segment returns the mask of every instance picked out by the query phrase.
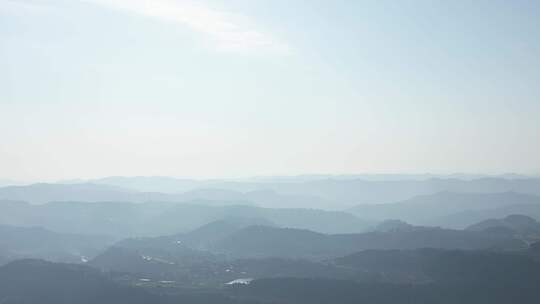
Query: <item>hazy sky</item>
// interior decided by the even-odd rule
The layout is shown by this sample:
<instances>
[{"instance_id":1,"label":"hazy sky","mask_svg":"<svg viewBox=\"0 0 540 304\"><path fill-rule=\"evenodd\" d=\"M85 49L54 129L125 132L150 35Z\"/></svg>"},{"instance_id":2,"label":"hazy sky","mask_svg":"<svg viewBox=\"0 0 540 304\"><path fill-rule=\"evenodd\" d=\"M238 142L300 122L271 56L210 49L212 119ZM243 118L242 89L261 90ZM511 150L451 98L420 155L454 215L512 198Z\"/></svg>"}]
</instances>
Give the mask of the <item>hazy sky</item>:
<instances>
[{"instance_id":1,"label":"hazy sky","mask_svg":"<svg viewBox=\"0 0 540 304\"><path fill-rule=\"evenodd\" d=\"M0 178L41 180L114 175L164 175L194 177L320 173L403 172L540 173L540 1L447 1L225 0L192 1L170 0L0 0Z\"/></svg>"}]
</instances>

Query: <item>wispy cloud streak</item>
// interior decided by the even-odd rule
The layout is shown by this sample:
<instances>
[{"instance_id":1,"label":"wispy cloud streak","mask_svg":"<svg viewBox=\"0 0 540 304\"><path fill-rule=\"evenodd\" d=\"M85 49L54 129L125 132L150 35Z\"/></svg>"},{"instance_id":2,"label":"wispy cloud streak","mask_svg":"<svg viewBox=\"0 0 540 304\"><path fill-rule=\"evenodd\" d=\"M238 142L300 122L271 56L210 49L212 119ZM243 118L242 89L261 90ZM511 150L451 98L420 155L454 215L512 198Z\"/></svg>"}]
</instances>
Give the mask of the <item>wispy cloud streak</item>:
<instances>
[{"instance_id":1,"label":"wispy cloud streak","mask_svg":"<svg viewBox=\"0 0 540 304\"><path fill-rule=\"evenodd\" d=\"M290 50L286 44L278 41L269 35L257 30L248 22L246 17L240 15L211 8L199 2L194 2L186 0L88 0L88 1L107 7L180 24L187 26L193 30L204 34L214 41L218 50L240 52L256 52L258 51L287 54Z\"/></svg>"}]
</instances>

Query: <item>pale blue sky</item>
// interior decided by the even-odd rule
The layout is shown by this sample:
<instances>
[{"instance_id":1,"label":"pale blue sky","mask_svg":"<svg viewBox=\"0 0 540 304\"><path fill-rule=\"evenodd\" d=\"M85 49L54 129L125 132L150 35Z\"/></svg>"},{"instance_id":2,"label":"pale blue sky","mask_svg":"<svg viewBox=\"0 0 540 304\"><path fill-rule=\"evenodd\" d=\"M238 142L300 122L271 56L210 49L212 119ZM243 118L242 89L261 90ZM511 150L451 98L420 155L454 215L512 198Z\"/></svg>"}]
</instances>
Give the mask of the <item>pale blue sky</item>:
<instances>
[{"instance_id":1,"label":"pale blue sky","mask_svg":"<svg viewBox=\"0 0 540 304\"><path fill-rule=\"evenodd\" d=\"M425 1L221 0L196 1L154 0L0 0L0 178L43 180L114 175L165 175L191 177L227 177L313 173L448 173L455 172L540 174L540 1Z\"/></svg>"}]
</instances>

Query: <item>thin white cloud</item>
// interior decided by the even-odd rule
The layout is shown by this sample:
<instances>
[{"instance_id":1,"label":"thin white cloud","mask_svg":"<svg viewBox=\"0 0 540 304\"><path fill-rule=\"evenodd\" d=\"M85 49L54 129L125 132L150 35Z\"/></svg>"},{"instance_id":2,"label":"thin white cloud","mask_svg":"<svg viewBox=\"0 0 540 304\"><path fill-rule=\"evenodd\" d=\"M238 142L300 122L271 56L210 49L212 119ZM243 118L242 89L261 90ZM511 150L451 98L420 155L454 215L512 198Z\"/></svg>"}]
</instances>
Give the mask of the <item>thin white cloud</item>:
<instances>
[{"instance_id":1,"label":"thin white cloud","mask_svg":"<svg viewBox=\"0 0 540 304\"><path fill-rule=\"evenodd\" d=\"M217 49L225 51L244 52L258 51L287 54L290 50L286 44L278 41L269 35L255 29L249 23L246 17L239 15L214 9L197 2L185 0L89 0L88 1L107 7L180 24L187 26L193 30L205 34L215 42Z\"/></svg>"}]
</instances>

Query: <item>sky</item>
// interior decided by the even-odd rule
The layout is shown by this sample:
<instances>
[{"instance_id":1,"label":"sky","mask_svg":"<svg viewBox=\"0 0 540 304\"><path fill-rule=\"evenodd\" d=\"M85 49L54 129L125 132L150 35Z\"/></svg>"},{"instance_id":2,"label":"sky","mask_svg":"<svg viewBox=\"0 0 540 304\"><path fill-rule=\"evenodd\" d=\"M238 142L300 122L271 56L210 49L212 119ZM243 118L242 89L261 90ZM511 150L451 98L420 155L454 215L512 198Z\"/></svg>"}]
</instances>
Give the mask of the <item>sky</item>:
<instances>
[{"instance_id":1,"label":"sky","mask_svg":"<svg viewBox=\"0 0 540 304\"><path fill-rule=\"evenodd\" d=\"M477 1L245 0L0 0L0 178L19 180L52 180L120 175L151 175L204 178L268 175L375 173L501 173L540 174L540 1Z\"/></svg>"}]
</instances>

